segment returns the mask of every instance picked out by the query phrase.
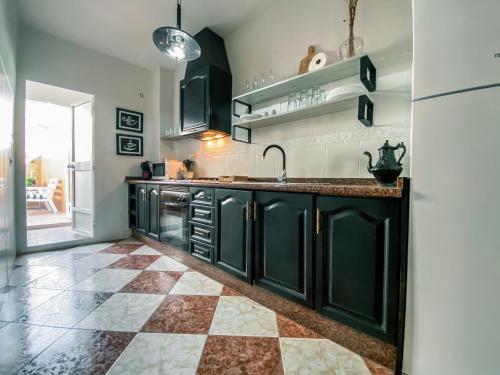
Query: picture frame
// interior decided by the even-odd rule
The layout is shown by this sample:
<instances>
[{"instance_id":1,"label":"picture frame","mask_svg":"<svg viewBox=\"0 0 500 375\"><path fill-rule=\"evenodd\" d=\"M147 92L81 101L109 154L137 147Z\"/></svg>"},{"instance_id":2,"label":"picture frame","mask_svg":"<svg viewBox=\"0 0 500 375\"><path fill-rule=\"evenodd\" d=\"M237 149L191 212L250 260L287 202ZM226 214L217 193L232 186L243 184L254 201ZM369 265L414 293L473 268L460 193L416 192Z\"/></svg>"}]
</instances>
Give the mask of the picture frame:
<instances>
[{"instance_id":1,"label":"picture frame","mask_svg":"<svg viewBox=\"0 0 500 375\"><path fill-rule=\"evenodd\" d=\"M116 108L116 129L118 130L139 133L143 133L143 117L144 119L143 113L125 109L123 108Z\"/></svg>"},{"instance_id":2,"label":"picture frame","mask_svg":"<svg viewBox=\"0 0 500 375\"><path fill-rule=\"evenodd\" d=\"M233 140L245 143L251 143L251 129L244 127L236 125L233 125L232 130L232 138Z\"/></svg>"},{"instance_id":3,"label":"picture frame","mask_svg":"<svg viewBox=\"0 0 500 375\"><path fill-rule=\"evenodd\" d=\"M233 99L233 116L238 117L238 118L243 114L248 114L252 113L252 106L248 104L241 101L235 99L234 101Z\"/></svg>"},{"instance_id":4,"label":"picture frame","mask_svg":"<svg viewBox=\"0 0 500 375\"><path fill-rule=\"evenodd\" d=\"M134 156L143 156L143 136L116 133L116 151L117 155Z\"/></svg>"}]
</instances>

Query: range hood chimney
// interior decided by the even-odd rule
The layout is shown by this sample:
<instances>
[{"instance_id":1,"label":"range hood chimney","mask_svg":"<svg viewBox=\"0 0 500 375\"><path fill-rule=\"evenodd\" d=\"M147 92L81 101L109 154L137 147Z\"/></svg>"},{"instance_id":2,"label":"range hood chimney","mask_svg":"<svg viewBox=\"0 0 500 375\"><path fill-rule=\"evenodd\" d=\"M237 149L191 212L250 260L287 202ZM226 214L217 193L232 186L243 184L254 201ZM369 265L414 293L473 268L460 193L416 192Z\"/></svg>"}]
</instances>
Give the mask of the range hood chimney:
<instances>
[{"instance_id":1,"label":"range hood chimney","mask_svg":"<svg viewBox=\"0 0 500 375\"><path fill-rule=\"evenodd\" d=\"M214 66L230 74L231 72L223 38L208 28L206 27L195 35L194 38L201 48L202 54L198 59L188 62L186 67L185 78L191 77L203 68L209 66Z\"/></svg>"},{"instance_id":2,"label":"range hood chimney","mask_svg":"<svg viewBox=\"0 0 500 375\"><path fill-rule=\"evenodd\" d=\"M181 134L203 140L210 140L227 136L231 134L231 119L232 79L231 73L223 38L206 27L193 37L202 49L201 57L187 63L185 77L180 83L180 112Z\"/></svg>"}]
</instances>

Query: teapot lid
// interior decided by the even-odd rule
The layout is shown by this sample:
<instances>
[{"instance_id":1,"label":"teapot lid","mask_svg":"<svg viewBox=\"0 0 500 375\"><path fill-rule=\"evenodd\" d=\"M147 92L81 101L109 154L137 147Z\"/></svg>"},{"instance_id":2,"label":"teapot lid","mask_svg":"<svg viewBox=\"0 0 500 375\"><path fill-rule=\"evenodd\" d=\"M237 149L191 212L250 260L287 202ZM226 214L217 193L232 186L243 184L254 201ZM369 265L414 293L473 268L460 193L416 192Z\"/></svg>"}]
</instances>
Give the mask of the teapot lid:
<instances>
[{"instance_id":1,"label":"teapot lid","mask_svg":"<svg viewBox=\"0 0 500 375\"><path fill-rule=\"evenodd\" d=\"M391 149L394 147L389 144L389 140L386 140L383 146L381 146L378 150L387 149Z\"/></svg>"}]
</instances>

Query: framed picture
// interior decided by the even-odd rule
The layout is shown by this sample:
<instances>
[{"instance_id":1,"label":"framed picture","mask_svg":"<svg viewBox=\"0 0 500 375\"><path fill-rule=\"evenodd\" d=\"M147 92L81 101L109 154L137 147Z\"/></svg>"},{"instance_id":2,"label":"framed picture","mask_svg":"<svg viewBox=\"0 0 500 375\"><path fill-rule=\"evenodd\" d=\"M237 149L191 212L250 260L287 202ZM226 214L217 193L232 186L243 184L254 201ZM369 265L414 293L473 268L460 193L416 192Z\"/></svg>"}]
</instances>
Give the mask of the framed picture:
<instances>
[{"instance_id":1,"label":"framed picture","mask_svg":"<svg viewBox=\"0 0 500 375\"><path fill-rule=\"evenodd\" d=\"M116 141L117 155L142 156L143 156L143 137L141 136L122 134L116 133Z\"/></svg>"},{"instance_id":2,"label":"framed picture","mask_svg":"<svg viewBox=\"0 0 500 375\"><path fill-rule=\"evenodd\" d=\"M238 100L233 100L233 115L237 117L239 117L243 114L250 114L252 111L252 106Z\"/></svg>"},{"instance_id":3,"label":"framed picture","mask_svg":"<svg viewBox=\"0 0 500 375\"><path fill-rule=\"evenodd\" d=\"M235 124L232 128L232 139L241 142L247 143L251 143L251 129L236 125Z\"/></svg>"},{"instance_id":4,"label":"framed picture","mask_svg":"<svg viewBox=\"0 0 500 375\"><path fill-rule=\"evenodd\" d=\"M143 113L128 110L121 108L116 108L116 129L119 130L132 132L143 133Z\"/></svg>"}]
</instances>

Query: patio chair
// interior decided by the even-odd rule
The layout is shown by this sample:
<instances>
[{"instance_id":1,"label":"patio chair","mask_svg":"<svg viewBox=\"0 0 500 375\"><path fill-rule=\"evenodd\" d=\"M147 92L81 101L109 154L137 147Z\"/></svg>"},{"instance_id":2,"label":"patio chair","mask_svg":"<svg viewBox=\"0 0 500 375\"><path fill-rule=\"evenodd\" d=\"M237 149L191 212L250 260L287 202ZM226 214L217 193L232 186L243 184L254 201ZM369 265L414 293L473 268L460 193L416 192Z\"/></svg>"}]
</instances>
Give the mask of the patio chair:
<instances>
[{"instance_id":1,"label":"patio chair","mask_svg":"<svg viewBox=\"0 0 500 375\"><path fill-rule=\"evenodd\" d=\"M53 197L58 185L59 180L56 178L51 178L48 183L46 187L26 187L26 203L38 203L40 208L41 203L45 204L45 206L49 212L58 213L58 210L53 201Z\"/></svg>"}]
</instances>

